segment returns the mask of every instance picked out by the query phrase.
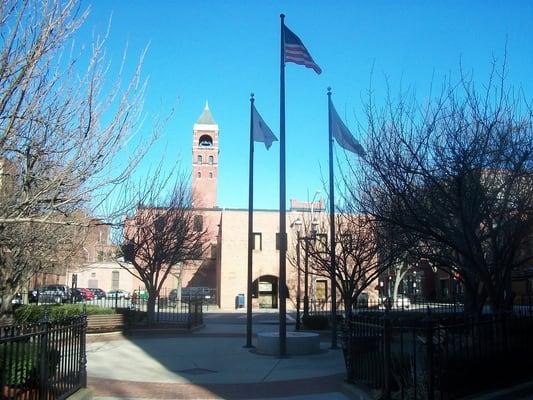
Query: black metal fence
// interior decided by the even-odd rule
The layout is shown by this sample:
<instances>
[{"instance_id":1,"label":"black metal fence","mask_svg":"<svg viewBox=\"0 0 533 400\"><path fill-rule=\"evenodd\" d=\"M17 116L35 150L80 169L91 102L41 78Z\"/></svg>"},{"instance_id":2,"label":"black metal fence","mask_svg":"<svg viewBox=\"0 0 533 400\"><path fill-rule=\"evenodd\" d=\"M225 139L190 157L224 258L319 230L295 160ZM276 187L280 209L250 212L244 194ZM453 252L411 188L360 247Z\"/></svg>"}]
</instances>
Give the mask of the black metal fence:
<instances>
[{"instance_id":1,"label":"black metal fence","mask_svg":"<svg viewBox=\"0 0 533 400\"><path fill-rule=\"evenodd\" d=\"M529 378L533 365L533 315L530 311L502 314L498 316L486 315L473 319L467 319L461 314L443 316L430 311L421 317L413 313L396 313L386 311L380 315L360 313L345 322L343 332L343 347L348 379L382 392L382 399L452 399L500 387Z\"/></svg>"},{"instance_id":2,"label":"black metal fence","mask_svg":"<svg viewBox=\"0 0 533 400\"><path fill-rule=\"evenodd\" d=\"M43 322L34 324L0 327L0 387L2 391L2 399L38 400L65 399L79 389L86 386L86 348L85 337L87 321L85 315L75 318L53 322Z\"/></svg>"},{"instance_id":3,"label":"black metal fence","mask_svg":"<svg viewBox=\"0 0 533 400\"><path fill-rule=\"evenodd\" d=\"M114 290L106 292L99 289L81 289L77 288L69 290L49 290L37 289L22 293L17 293L12 302L14 306L25 304L44 304L77 303L95 304L103 307L114 308L134 308L140 304L142 305L146 303L148 299L148 293L145 289L141 288L136 289L132 292L121 290ZM216 289L208 288L202 288L202 291L186 291L180 294L176 289L168 290L163 288L158 295L156 303L158 307L166 307L179 308L193 301L201 301L205 310L216 305ZM49 285L65 287L64 285Z\"/></svg>"},{"instance_id":4,"label":"black metal fence","mask_svg":"<svg viewBox=\"0 0 533 400\"><path fill-rule=\"evenodd\" d=\"M84 306L105 308L124 315L127 326L132 327L146 324L149 305L148 293L144 290L140 289L131 293L124 291L115 291L104 294L92 293L86 297L81 295L82 291L69 296L62 296L59 292L52 295L46 294L28 294L18 295L14 300L13 305L14 309L24 304L50 305L57 304L79 304ZM171 324L191 327L203 324L203 311L209 308L209 303L212 297L204 293L200 295L188 295L177 298L175 291L168 291L162 290L155 300L154 307L153 323L160 324Z\"/></svg>"},{"instance_id":5,"label":"black metal fence","mask_svg":"<svg viewBox=\"0 0 533 400\"><path fill-rule=\"evenodd\" d=\"M464 299L459 297L446 299L434 300L430 300L419 298L412 299L400 295L394 300L391 298L384 298L377 300L373 300L361 298L352 306L352 313L366 312L371 311L380 312L384 313L387 308L396 312L401 311L405 311L421 313L426 313L428 309L435 314L461 314L465 312ZM330 316L331 312L331 301L309 301L309 315L317 315ZM514 303L511 308L515 312L533 312L533 296L516 296ZM345 314L344 306L341 301L337 306L337 311L340 316ZM480 312L487 314L492 313L491 307L488 303Z\"/></svg>"}]
</instances>

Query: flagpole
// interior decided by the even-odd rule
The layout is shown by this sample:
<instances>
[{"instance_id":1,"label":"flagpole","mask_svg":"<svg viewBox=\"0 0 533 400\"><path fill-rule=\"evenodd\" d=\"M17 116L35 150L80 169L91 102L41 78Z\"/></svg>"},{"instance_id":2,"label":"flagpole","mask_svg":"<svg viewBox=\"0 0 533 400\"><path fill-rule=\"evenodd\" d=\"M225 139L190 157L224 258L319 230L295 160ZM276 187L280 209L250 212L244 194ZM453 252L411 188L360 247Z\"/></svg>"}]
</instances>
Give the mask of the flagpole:
<instances>
[{"instance_id":1,"label":"flagpole","mask_svg":"<svg viewBox=\"0 0 533 400\"><path fill-rule=\"evenodd\" d=\"M331 88L327 87L328 105L328 119L329 141L329 184L330 200L329 204L330 208L330 249L331 299L331 326L332 330L331 345L331 349L337 349L337 305L336 296L337 292L336 283L336 268L335 249L336 245L335 234L335 213L334 190L333 150L333 140L331 114Z\"/></svg>"},{"instance_id":2,"label":"flagpole","mask_svg":"<svg viewBox=\"0 0 533 400\"><path fill-rule=\"evenodd\" d=\"M246 332L246 344L244 347L249 348L253 347L252 342L252 311L253 271L253 246L254 242L253 231L253 186L254 150L253 127L254 94L251 92L250 99L250 137L249 160L249 195L248 218L248 266L247 275L247 309Z\"/></svg>"},{"instance_id":3,"label":"flagpole","mask_svg":"<svg viewBox=\"0 0 533 400\"><path fill-rule=\"evenodd\" d=\"M286 229L286 184L285 177L286 173L285 152L285 84L284 35L284 14L280 14L281 23L280 50L280 185L279 198L280 202L279 209L279 275L278 292L279 296L279 354L283 358L286 354L286 250L287 246Z\"/></svg>"}]
</instances>

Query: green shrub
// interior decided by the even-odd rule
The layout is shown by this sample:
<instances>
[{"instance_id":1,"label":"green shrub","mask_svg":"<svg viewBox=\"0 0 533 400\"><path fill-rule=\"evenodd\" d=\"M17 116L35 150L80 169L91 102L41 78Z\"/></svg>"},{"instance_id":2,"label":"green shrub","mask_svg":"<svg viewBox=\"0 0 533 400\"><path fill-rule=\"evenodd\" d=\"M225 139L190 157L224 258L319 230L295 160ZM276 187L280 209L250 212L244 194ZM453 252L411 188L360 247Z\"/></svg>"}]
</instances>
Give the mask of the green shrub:
<instances>
[{"instance_id":1,"label":"green shrub","mask_svg":"<svg viewBox=\"0 0 533 400\"><path fill-rule=\"evenodd\" d=\"M35 323L43 320L46 311L49 321L54 321L79 316L83 314L84 308L82 304L67 304L39 305L31 304L21 306L15 311L14 316L16 323ZM94 305L87 305L85 309L87 315L111 314L115 313L114 309L101 307Z\"/></svg>"},{"instance_id":2,"label":"green shrub","mask_svg":"<svg viewBox=\"0 0 533 400\"><path fill-rule=\"evenodd\" d=\"M309 316L304 316L302 319L303 325L304 325L306 329L317 330L323 330L328 329L329 325L329 319L327 316L321 315L307 315Z\"/></svg>"},{"instance_id":3,"label":"green shrub","mask_svg":"<svg viewBox=\"0 0 533 400\"><path fill-rule=\"evenodd\" d=\"M18 385L23 387L39 387L40 365L41 349L39 345L27 342L8 342L0 345L0 368L1 380L5 385L12 386ZM48 376L54 376L61 357L60 352L56 349L49 349L48 354Z\"/></svg>"}]
</instances>

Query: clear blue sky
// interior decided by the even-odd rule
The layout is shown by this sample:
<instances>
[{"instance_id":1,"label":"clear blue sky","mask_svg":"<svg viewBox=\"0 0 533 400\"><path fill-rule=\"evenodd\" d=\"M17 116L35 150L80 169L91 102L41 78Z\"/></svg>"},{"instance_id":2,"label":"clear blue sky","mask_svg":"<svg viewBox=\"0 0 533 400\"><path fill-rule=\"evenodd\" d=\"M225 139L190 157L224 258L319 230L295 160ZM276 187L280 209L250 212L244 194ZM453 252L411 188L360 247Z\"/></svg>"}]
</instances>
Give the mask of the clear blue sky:
<instances>
[{"instance_id":1,"label":"clear blue sky","mask_svg":"<svg viewBox=\"0 0 533 400\"><path fill-rule=\"evenodd\" d=\"M319 76L309 69L290 63L286 68L287 198L306 199L322 186L321 175L327 177L327 107L326 88L331 85L337 110L352 129L357 118L362 118L362 108L373 70L373 88L378 96L384 93L387 79L393 93L401 87L414 89L421 100L426 98L431 80L439 84L448 73L456 74L460 63L480 81L486 80L492 58L502 59L507 41L508 84L522 87L528 99L533 99L533 1L246 1L183 1L113 0L85 2L91 9L90 17L76 39L88 43L93 32L105 32L111 13L112 23L107 48L109 58L117 66L126 43L129 48L129 61L134 64L142 48L149 43L149 50L143 68L143 76L150 78L145 107L147 113L167 112L175 106L175 111L160 141L151 150L141 167L146 169L165 153L169 166L181 158L183 168L190 172L192 126L202 111L206 98L220 129L220 148L218 204L223 207L247 207L249 111L249 93L255 92L257 108L275 133L279 133L279 13L286 13L286 23L302 40L324 72ZM257 208L278 208L279 146L276 142L268 153L260 142L256 146L256 179L255 204ZM148 135L148 123L138 134Z\"/></svg>"}]
</instances>

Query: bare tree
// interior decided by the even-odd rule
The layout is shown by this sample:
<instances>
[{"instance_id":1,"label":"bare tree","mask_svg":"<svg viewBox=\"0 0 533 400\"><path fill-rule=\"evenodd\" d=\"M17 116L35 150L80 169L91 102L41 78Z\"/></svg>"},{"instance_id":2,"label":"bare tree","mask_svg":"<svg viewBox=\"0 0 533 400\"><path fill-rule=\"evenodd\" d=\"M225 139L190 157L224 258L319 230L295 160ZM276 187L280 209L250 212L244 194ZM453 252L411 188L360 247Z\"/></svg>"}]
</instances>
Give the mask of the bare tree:
<instances>
[{"instance_id":1,"label":"bare tree","mask_svg":"<svg viewBox=\"0 0 533 400\"><path fill-rule=\"evenodd\" d=\"M143 282L148 293L147 311L150 324L154 320L156 300L166 279L171 274L179 273L179 269L185 262L201 259L206 249L207 232L197 218L201 215L193 213L192 206L190 185L188 180L178 178L177 182L165 197L163 186L152 185L139 189L134 195L139 199L143 199L144 203L139 203L134 215L125 220L123 228L123 247L124 261L116 260L119 264L134 276ZM126 263L130 262L134 270Z\"/></svg>"},{"instance_id":2,"label":"bare tree","mask_svg":"<svg viewBox=\"0 0 533 400\"><path fill-rule=\"evenodd\" d=\"M9 224L0 229L0 241L3 245L0 249L0 262L2 266L0 270L0 297L1 301L0 315L5 316L11 312L11 301L16 293L12 289L20 286L21 282L25 282L29 274L56 270L62 266L75 264L79 259L77 252L72 249L82 249L81 245L86 234L86 229L79 226L67 226L56 224L47 224L27 222L16 224Z\"/></svg>"},{"instance_id":3,"label":"bare tree","mask_svg":"<svg viewBox=\"0 0 533 400\"><path fill-rule=\"evenodd\" d=\"M360 296L372 283L376 283L377 279L391 264L394 258L391 246L385 253L381 245L383 241L380 237L380 228L372 218L366 215L342 214L336 215L336 247L335 251L336 257L335 283L341 296L346 316L349 317ZM313 275L331 278L330 242L327 235L317 235L314 245L310 247L309 255L311 260L310 267Z\"/></svg>"},{"instance_id":4,"label":"bare tree","mask_svg":"<svg viewBox=\"0 0 533 400\"><path fill-rule=\"evenodd\" d=\"M39 228L38 224L64 226L87 226L98 208L111 192L128 177L146 150L152 138L136 147L128 143L139 118L145 86L140 80L140 68L144 52L131 78L124 81L122 70L126 57L111 82L105 78L111 64L105 62L105 37L95 39L88 55L81 49L77 55L74 34L87 17L88 11L81 10L78 0L7 0L0 4L0 156L2 174L0 184L2 194L0 201L1 261L17 259L7 255L19 252L13 247L18 239L9 235L24 226L31 243L38 243L31 230L44 231L40 248L46 245L55 248L54 238L61 252L67 252L65 244L70 229ZM40 262L36 259L19 264L16 272L9 263L0 265L0 287L3 295L12 296L28 278ZM128 145L128 157L117 163L116 157Z\"/></svg>"},{"instance_id":5,"label":"bare tree","mask_svg":"<svg viewBox=\"0 0 533 400\"><path fill-rule=\"evenodd\" d=\"M346 201L356 205L379 221L395 226L403 235L414 237L418 244L411 249L411 254L460 278L464 284L467 297L467 307L470 312L480 313L488 298L494 311L501 311L512 303L511 276L514 270L531 262L531 254L522 250L531 244L533 228L533 157L532 110L522 97L522 93L506 88L504 81L505 69L498 73L495 68L488 82L480 92L474 82L463 75L458 85L447 84L439 97L422 106L404 96L394 101L389 97L384 108L378 108L372 98L367 108L368 127L366 149L368 155L358 170L360 178L346 182L350 188Z\"/></svg>"}]
</instances>

